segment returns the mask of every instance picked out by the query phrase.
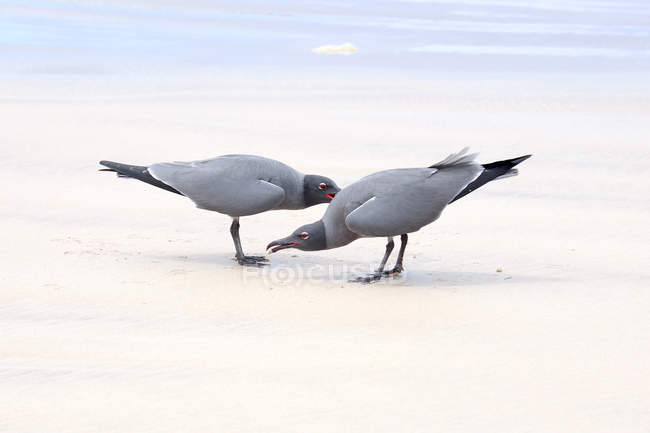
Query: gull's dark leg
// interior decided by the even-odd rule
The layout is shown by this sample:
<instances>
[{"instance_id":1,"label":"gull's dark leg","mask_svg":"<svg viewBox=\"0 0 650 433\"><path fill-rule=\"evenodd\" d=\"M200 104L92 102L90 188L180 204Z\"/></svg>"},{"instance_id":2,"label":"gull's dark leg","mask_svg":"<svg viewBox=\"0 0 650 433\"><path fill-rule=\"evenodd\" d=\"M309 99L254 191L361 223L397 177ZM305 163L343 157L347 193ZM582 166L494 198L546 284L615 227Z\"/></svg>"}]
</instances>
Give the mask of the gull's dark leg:
<instances>
[{"instance_id":1,"label":"gull's dark leg","mask_svg":"<svg viewBox=\"0 0 650 433\"><path fill-rule=\"evenodd\" d=\"M379 280L383 274L383 270L390 255L393 250L394 246L394 242L392 237L389 237L386 247L385 253L381 262L379 266L374 273L369 275L365 277L359 277L353 281L367 283Z\"/></svg>"},{"instance_id":2,"label":"gull's dark leg","mask_svg":"<svg viewBox=\"0 0 650 433\"><path fill-rule=\"evenodd\" d=\"M400 249L398 255L396 263L393 269L383 272L384 275L393 275L401 273L403 270L403 258L405 250L408 240L408 235L403 233L400 237L401 241Z\"/></svg>"},{"instance_id":3,"label":"gull's dark leg","mask_svg":"<svg viewBox=\"0 0 650 433\"><path fill-rule=\"evenodd\" d=\"M236 259L240 265L257 266L261 266L265 265L268 260L263 256L248 256L244 255L239 235L239 218L234 218L230 228L231 236L232 236L236 251Z\"/></svg>"},{"instance_id":4,"label":"gull's dark leg","mask_svg":"<svg viewBox=\"0 0 650 433\"><path fill-rule=\"evenodd\" d=\"M388 243L386 244L386 248L385 253L381 262L378 268L375 272L376 275L377 273L381 274L394 247L394 242L392 237L388 239Z\"/></svg>"}]
</instances>

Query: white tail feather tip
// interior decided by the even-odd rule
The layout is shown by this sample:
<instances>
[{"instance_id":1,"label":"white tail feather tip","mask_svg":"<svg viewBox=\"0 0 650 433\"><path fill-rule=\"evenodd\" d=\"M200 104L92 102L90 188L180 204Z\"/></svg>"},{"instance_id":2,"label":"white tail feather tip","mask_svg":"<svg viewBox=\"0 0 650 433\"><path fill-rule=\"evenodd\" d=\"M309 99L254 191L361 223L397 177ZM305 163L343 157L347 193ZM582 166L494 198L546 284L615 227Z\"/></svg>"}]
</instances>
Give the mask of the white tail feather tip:
<instances>
[{"instance_id":1,"label":"white tail feather tip","mask_svg":"<svg viewBox=\"0 0 650 433\"><path fill-rule=\"evenodd\" d=\"M469 153L469 147L465 147L457 153L451 154L443 160L431 166L433 168L440 168L459 165L474 164L478 163L474 161L479 154L478 152L473 153Z\"/></svg>"},{"instance_id":2,"label":"white tail feather tip","mask_svg":"<svg viewBox=\"0 0 650 433\"><path fill-rule=\"evenodd\" d=\"M515 176L519 175L518 174L518 169L514 168L510 170L502 175L495 178L494 180L498 180L507 178Z\"/></svg>"}]
</instances>

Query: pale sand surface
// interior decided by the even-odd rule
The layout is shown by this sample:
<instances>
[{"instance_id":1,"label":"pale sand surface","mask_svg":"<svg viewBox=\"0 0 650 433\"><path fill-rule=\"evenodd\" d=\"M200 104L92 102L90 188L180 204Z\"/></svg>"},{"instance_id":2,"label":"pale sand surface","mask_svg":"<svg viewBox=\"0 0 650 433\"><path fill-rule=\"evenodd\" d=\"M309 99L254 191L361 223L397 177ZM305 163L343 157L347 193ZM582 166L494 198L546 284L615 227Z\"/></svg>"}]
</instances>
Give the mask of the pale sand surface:
<instances>
[{"instance_id":1,"label":"pale sand surface","mask_svg":"<svg viewBox=\"0 0 650 433\"><path fill-rule=\"evenodd\" d=\"M122 82L118 80L13 78L2 85L0 157L0 430L10 432L141 432L217 431L228 432L647 432L650 427L650 230L648 90L621 82L610 88L591 83L543 86L534 82L403 80L388 77L311 80L190 76L174 81ZM96 171L100 158L138 164L209 157L232 152L260 154L280 159L303 171L331 175L341 186L380 169L428 165L467 145L480 150L483 163L533 152L535 156L521 166L521 176L493 183L449 207L440 220L410 237L404 277L366 286L348 283L346 278L375 266L383 253L384 239L360 240L343 249L311 253L285 251L271 256L272 265L263 271L242 269L233 262L228 217L195 209L189 201L150 186ZM321 216L324 205L297 212L274 212L242 219L242 239L247 253L262 253L266 244Z\"/></svg>"}]
</instances>

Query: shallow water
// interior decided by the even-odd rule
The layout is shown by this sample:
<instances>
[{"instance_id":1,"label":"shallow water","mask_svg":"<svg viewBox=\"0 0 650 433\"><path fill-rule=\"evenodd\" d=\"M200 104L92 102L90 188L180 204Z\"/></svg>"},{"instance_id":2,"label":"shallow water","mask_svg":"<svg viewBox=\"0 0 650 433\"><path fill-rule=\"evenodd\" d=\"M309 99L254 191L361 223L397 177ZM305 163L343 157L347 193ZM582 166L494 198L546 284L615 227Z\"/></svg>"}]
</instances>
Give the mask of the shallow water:
<instances>
[{"instance_id":1,"label":"shallow water","mask_svg":"<svg viewBox=\"0 0 650 433\"><path fill-rule=\"evenodd\" d=\"M308 1L261 2L151 1L117 1L102 3L91 1L59 2L10 0L3 3L0 27L2 73L134 74L163 69L174 71L205 67L244 68L262 67L291 71L305 67L357 69L369 75L378 68L385 70L436 70L474 76L542 71L596 73L606 71L646 71L650 63L650 3L629 0L609 2L541 0L471 1L426 0L338 2ZM360 49L352 56L316 55L311 50L321 45L352 43Z\"/></svg>"}]
</instances>

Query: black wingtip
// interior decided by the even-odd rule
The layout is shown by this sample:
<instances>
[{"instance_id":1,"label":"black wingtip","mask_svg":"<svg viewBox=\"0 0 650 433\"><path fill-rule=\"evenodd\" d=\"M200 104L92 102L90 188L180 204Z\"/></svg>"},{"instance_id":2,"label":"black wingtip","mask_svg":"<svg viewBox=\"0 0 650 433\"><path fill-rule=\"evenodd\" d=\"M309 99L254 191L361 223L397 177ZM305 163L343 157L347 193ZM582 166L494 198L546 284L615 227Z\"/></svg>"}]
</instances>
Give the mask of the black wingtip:
<instances>
[{"instance_id":1,"label":"black wingtip","mask_svg":"<svg viewBox=\"0 0 650 433\"><path fill-rule=\"evenodd\" d=\"M99 169L99 171L108 171L117 172L118 177L134 178L162 189L181 195L184 195L174 188L155 178L149 173L146 166L138 166L119 163L105 160L100 160L99 164L106 167L105 169Z\"/></svg>"},{"instance_id":2,"label":"black wingtip","mask_svg":"<svg viewBox=\"0 0 650 433\"><path fill-rule=\"evenodd\" d=\"M509 160L509 162L511 162L513 166L518 164L528 159L533 155L531 154L527 155L525 155L520 157Z\"/></svg>"},{"instance_id":3,"label":"black wingtip","mask_svg":"<svg viewBox=\"0 0 650 433\"><path fill-rule=\"evenodd\" d=\"M101 160L100 162L99 160L99 164L108 168L101 168L97 171L115 172L119 174L119 172L116 168L117 163L110 161L105 160Z\"/></svg>"},{"instance_id":4,"label":"black wingtip","mask_svg":"<svg viewBox=\"0 0 650 433\"><path fill-rule=\"evenodd\" d=\"M494 162L487 164L483 164L484 171L479 177L472 182L453 199L449 202L452 203L484 185L489 182L502 176L510 172L514 172L513 167L533 156L529 154L515 158Z\"/></svg>"},{"instance_id":5,"label":"black wingtip","mask_svg":"<svg viewBox=\"0 0 650 433\"><path fill-rule=\"evenodd\" d=\"M526 155L506 160L498 161L482 165L486 170L498 168L506 169L510 169L522 162L531 157L532 155L528 154L530 155Z\"/></svg>"}]
</instances>

